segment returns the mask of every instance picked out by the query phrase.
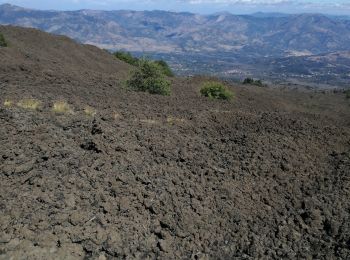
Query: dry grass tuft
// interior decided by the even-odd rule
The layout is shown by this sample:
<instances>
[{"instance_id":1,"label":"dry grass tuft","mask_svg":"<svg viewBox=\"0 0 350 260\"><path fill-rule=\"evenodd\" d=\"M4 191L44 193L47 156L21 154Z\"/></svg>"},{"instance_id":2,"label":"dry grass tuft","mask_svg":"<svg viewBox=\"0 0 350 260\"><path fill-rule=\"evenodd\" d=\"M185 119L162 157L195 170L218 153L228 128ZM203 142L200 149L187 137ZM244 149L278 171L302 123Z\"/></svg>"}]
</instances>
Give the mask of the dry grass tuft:
<instances>
[{"instance_id":1,"label":"dry grass tuft","mask_svg":"<svg viewBox=\"0 0 350 260\"><path fill-rule=\"evenodd\" d=\"M69 104L65 101L58 101L54 103L53 106L52 110L57 113L72 114L73 112L73 111Z\"/></svg>"},{"instance_id":2,"label":"dry grass tuft","mask_svg":"<svg viewBox=\"0 0 350 260\"><path fill-rule=\"evenodd\" d=\"M225 110L210 110L210 112L215 113L225 113L223 114L229 113L233 113L233 111Z\"/></svg>"},{"instance_id":3,"label":"dry grass tuft","mask_svg":"<svg viewBox=\"0 0 350 260\"><path fill-rule=\"evenodd\" d=\"M169 116L167 119L167 123L170 124L174 125L175 124L181 124L186 122L186 120L182 118L172 117L174 116Z\"/></svg>"},{"instance_id":4,"label":"dry grass tuft","mask_svg":"<svg viewBox=\"0 0 350 260\"><path fill-rule=\"evenodd\" d=\"M96 115L97 112L96 109L92 108L94 107L86 106L84 109L85 114L92 117Z\"/></svg>"},{"instance_id":5,"label":"dry grass tuft","mask_svg":"<svg viewBox=\"0 0 350 260\"><path fill-rule=\"evenodd\" d=\"M5 100L4 102L4 106L7 107L12 107L13 103L13 101L9 100Z\"/></svg>"},{"instance_id":6,"label":"dry grass tuft","mask_svg":"<svg viewBox=\"0 0 350 260\"><path fill-rule=\"evenodd\" d=\"M25 109L36 110L40 107L41 103L41 102L35 99L22 99L24 100L20 100L17 104L18 107Z\"/></svg>"},{"instance_id":7,"label":"dry grass tuft","mask_svg":"<svg viewBox=\"0 0 350 260\"><path fill-rule=\"evenodd\" d=\"M153 124L157 124L158 122L158 121L151 119L140 119L142 120L138 120L142 123L151 124L152 125Z\"/></svg>"},{"instance_id":8,"label":"dry grass tuft","mask_svg":"<svg viewBox=\"0 0 350 260\"><path fill-rule=\"evenodd\" d=\"M114 112L113 115L114 120L120 119L122 117L118 112Z\"/></svg>"}]
</instances>

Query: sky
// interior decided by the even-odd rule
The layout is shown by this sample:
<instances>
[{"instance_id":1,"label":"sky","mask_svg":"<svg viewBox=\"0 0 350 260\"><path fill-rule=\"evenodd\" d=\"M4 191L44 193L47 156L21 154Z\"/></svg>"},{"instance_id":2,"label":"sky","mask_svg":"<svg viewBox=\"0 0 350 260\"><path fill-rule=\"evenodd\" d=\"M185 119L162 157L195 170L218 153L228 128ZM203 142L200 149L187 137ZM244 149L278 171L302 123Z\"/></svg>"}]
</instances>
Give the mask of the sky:
<instances>
[{"instance_id":1,"label":"sky","mask_svg":"<svg viewBox=\"0 0 350 260\"><path fill-rule=\"evenodd\" d=\"M221 12L230 12L236 14L242 14L260 12L306 13L322 13L344 15L350 15L350 0L11 0L0 0L0 4L7 3L29 8L49 10L70 10L85 9L108 10L117 10L121 9L136 10L159 10L182 11L205 14Z\"/></svg>"}]
</instances>

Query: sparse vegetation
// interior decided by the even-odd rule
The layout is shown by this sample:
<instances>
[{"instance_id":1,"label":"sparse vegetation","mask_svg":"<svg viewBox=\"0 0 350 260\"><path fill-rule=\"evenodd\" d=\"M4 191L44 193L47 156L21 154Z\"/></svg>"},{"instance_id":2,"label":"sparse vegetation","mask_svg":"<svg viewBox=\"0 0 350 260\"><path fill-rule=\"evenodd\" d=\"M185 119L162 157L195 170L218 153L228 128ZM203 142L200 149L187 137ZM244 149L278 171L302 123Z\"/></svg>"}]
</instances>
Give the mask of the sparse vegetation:
<instances>
[{"instance_id":1,"label":"sparse vegetation","mask_svg":"<svg viewBox=\"0 0 350 260\"><path fill-rule=\"evenodd\" d=\"M350 89L349 89L345 91L346 99L350 99Z\"/></svg>"},{"instance_id":2,"label":"sparse vegetation","mask_svg":"<svg viewBox=\"0 0 350 260\"><path fill-rule=\"evenodd\" d=\"M92 117L96 115L97 111L96 113L96 109L92 108L94 107L86 106L84 109L85 114Z\"/></svg>"},{"instance_id":3,"label":"sparse vegetation","mask_svg":"<svg viewBox=\"0 0 350 260\"><path fill-rule=\"evenodd\" d=\"M261 80L255 80L252 78L248 78L250 77L246 78L245 78L243 82L244 85L253 85L261 87L265 87L266 85L267 84L263 84Z\"/></svg>"},{"instance_id":4,"label":"sparse vegetation","mask_svg":"<svg viewBox=\"0 0 350 260\"><path fill-rule=\"evenodd\" d=\"M11 107L13 104L14 103L10 100L5 100L4 102L4 106L7 107Z\"/></svg>"},{"instance_id":5,"label":"sparse vegetation","mask_svg":"<svg viewBox=\"0 0 350 260\"><path fill-rule=\"evenodd\" d=\"M140 59L136 57L132 56L132 54L130 52L118 51L114 53L114 56L119 59L129 64L136 66L138 65Z\"/></svg>"},{"instance_id":6,"label":"sparse vegetation","mask_svg":"<svg viewBox=\"0 0 350 260\"><path fill-rule=\"evenodd\" d=\"M22 99L24 100L20 100L17 104L18 107L25 109L36 110L40 107L41 103L41 102L35 99Z\"/></svg>"},{"instance_id":7,"label":"sparse vegetation","mask_svg":"<svg viewBox=\"0 0 350 260\"><path fill-rule=\"evenodd\" d=\"M4 36L1 32L0 34L0 47L7 47L8 45L7 41L6 41Z\"/></svg>"},{"instance_id":8,"label":"sparse vegetation","mask_svg":"<svg viewBox=\"0 0 350 260\"><path fill-rule=\"evenodd\" d=\"M165 79L165 76L162 69L159 65L152 61L144 59L141 59L136 70L133 73L130 79L126 83L128 88L132 90L137 91L147 92L151 94L170 95L171 90L169 81Z\"/></svg>"},{"instance_id":9,"label":"sparse vegetation","mask_svg":"<svg viewBox=\"0 0 350 260\"><path fill-rule=\"evenodd\" d=\"M167 62L163 60L156 60L155 63L159 65L162 69L164 74L169 77L173 77L174 75Z\"/></svg>"},{"instance_id":10,"label":"sparse vegetation","mask_svg":"<svg viewBox=\"0 0 350 260\"><path fill-rule=\"evenodd\" d=\"M142 123L153 125L153 124L157 124L159 122L153 119L140 119L139 121Z\"/></svg>"},{"instance_id":11,"label":"sparse vegetation","mask_svg":"<svg viewBox=\"0 0 350 260\"><path fill-rule=\"evenodd\" d=\"M66 101L58 101L54 103L53 106L52 110L57 113L68 114L73 113L73 111L70 106Z\"/></svg>"},{"instance_id":12,"label":"sparse vegetation","mask_svg":"<svg viewBox=\"0 0 350 260\"><path fill-rule=\"evenodd\" d=\"M234 96L233 92L229 90L221 83L213 81L209 81L211 82L205 82L202 87L200 91L200 92L202 95L211 99L231 100Z\"/></svg>"},{"instance_id":13,"label":"sparse vegetation","mask_svg":"<svg viewBox=\"0 0 350 260\"><path fill-rule=\"evenodd\" d=\"M173 125L177 124L181 124L185 122L186 120L183 118L181 118L170 116L168 117L167 118L167 123Z\"/></svg>"},{"instance_id":14,"label":"sparse vegetation","mask_svg":"<svg viewBox=\"0 0 350 260\"><path fill-rule=\"evenodd\" d=\"M142 59L133 56L130 52L118 51L114 53L114 55L115 57L125 62L134 66L138 66L139 64ZM162 60L154 60L156 61L149 60L157 64L162 70L163 74L169 77L173 77L174 75L171 69L166 61Z\"/></svg>"},{"instance_id":15,"label":"sparse vegetation","mask_svg":"<svg viewBox=\"0 0 350 260\"><path fill-rule=\"evenodd\" d=\"M122 117L121 114L117 113L119 112L114 112L112 115L113 119L116 120Z\"/></svg>"},{"instance_id":16,"label":"sparse vegetation","mask_svg":"<svg viewBox=\"0 0 350 260\"><path fill-rule=\"evenodd\" d=\"M247 77L249 78L245 78L243 81L243 84L253 84L254 83L254 79Z\"/></svg>"}]
</instances>

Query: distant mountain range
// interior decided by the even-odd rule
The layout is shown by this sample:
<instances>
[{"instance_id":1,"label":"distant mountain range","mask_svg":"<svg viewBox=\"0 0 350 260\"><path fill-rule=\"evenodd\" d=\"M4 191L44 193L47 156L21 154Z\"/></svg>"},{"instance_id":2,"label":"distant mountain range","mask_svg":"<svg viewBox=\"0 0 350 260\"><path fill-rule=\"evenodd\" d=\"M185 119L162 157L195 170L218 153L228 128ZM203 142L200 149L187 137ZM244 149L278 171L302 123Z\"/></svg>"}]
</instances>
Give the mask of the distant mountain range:
<instances>
[{"instance_id":1,"label":"distant mountain range","mask_svg":"<svg viewBox=\"0 0 350 260\"><path fill-rule=\"evenodd\" d=\"M195 55L202 62L207 61L202 57L209 57L208 61L213 62L211 71L224 73L228 71L232 72L232 77L240 76L234 72L239 65L252 73L251 68L260 75L268 78L269 74L282 71L287 74L294 75L287 67L295 68L295 64L304 60L313 61L313 69L310 73L320 73L320 63L311 57L317 55L326 56L335 53L341 54L350 51L350 20L345 17L334 17L317 14L310 14L290 15L274 13L258 13L250 15L235 15L228 13L221 13L210 15L203 15L188 13L179 13L163 11L97 11L89 10L67 11L44 11L27 9L7 4L0 5L0 23L37 28L51 33L66 35L80 42L95 45L109 50L124 49L132 52L162 55L168 59L179 72L196 72L186 65L189 61L180 60L186 57ZM341 72L350 65L350 59L346 54L342 62ZM253 68L255 63L261 63L269 61L261 66L260 71ZM263 71L267 67L273 71ZM335 79L339 76L336 70ZM328 64L321 63L327 68ZM337 67L336 63L330 66ZM346 72L345 77L350 73Z\"/></svg>"}]
</instances>

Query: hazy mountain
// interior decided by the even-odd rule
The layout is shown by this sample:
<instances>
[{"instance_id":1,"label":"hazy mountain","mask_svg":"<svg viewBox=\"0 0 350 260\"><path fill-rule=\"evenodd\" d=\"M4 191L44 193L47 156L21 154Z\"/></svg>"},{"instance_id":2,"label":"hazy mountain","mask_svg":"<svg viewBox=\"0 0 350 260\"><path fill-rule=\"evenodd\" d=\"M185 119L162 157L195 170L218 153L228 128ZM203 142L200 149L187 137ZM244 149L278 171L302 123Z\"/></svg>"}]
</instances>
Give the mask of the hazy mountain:
<instances>
[{"instance_id":1,"label":"hazy mountain","mask_svg":"<svg viewBox=\"0 0 350 260\"><path fill-rule=\"evenodd\" d=\"M338 20L317 14L288 15L276 14L233 15L228 13L222 13L211 15L202 15L187 13L178 13L162 11L146 11L142 12L128 11L94 11L90 10L68 11L48 11L30 10L6 4L0 7L0 24L13 24L28 27L35 27L53 33L66 35L85 43L91 43L105 48L116 49L124 48L133 51L182 52L216 52L221 51L257 53L259 55L280 55L285 52L309 52L316 54L334 51L349 50L350 34L350 22Z\"/></svg>"},{"instance_id":2,"label":"hazy mountain","mask_svg":"<svg viewBox=\"0 0 350 260\"><path fill-rule=\"evenodd\" d=\"M290 14L282 13L270 12L264 13L266 12L255 12L257 13L253 13L251 16L262 18L280 17L287 17L292 15Z\"/></svg>"},{"instance_id":3,"label":"hazy mountain","mask_svg":"<svg viewBox=\"0 0 350 260\"><path fill-rule=\"evenodd\" d=\"M217 72L220 67L225 71L230 70L235 66L260 63L272 58L285 58L316 55L335 52L350 51L350 20L317 14L308 14L290 15L274 13L269 14L259 13L251 15L234 15L226 12L209 15L201 15L183 12L179 13L163 11L97 11L89 10L67 11L44 11L27 9L6 4L0 6L0 23L38 28L51 33L66 35L80 42L92 44L107 49L123 49L134 52L145 53L153 53L185 57L189 55L198 55L198 60L203 61L203 56L208 57ZM215 60L229 59L230 63L224 68ZM183 66L188 62L174 59L173 64L182 63L181 69L189 69Z\"/></svg>"}]
</instances>

